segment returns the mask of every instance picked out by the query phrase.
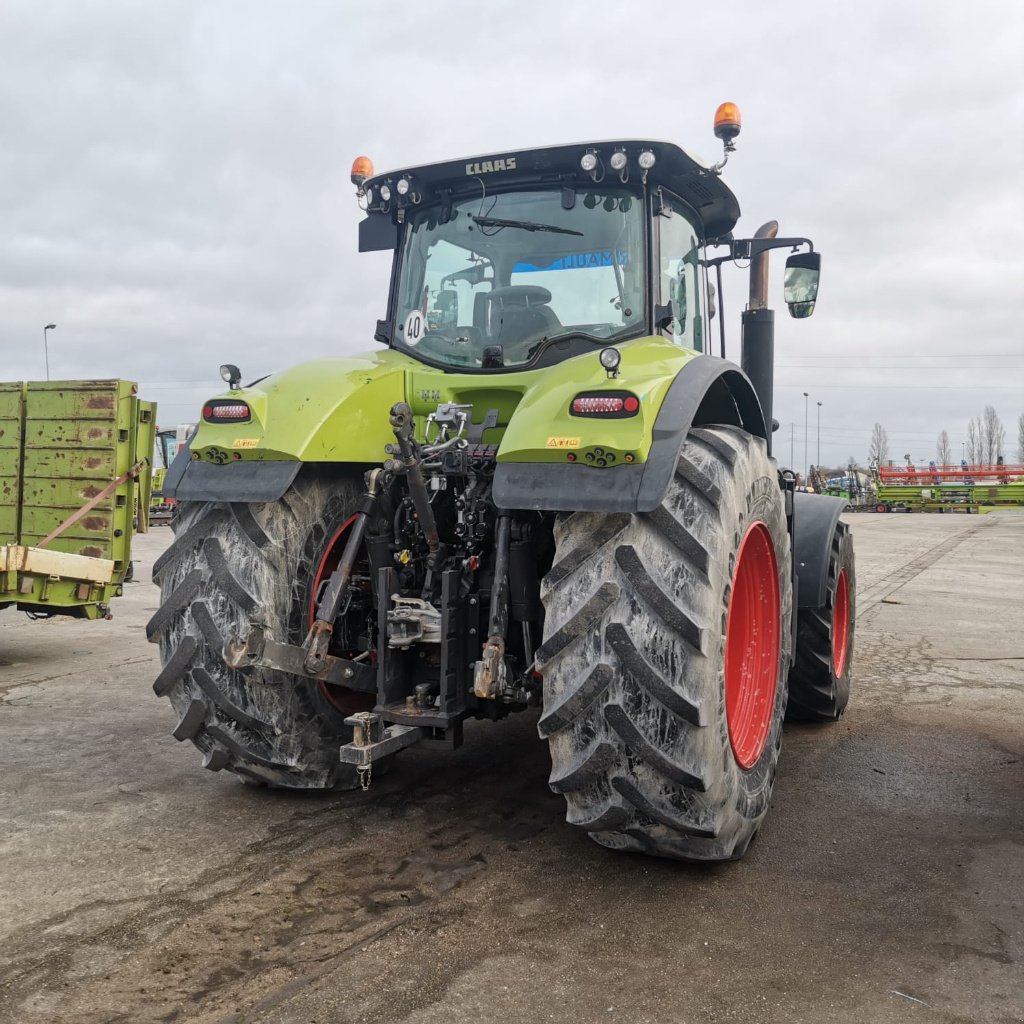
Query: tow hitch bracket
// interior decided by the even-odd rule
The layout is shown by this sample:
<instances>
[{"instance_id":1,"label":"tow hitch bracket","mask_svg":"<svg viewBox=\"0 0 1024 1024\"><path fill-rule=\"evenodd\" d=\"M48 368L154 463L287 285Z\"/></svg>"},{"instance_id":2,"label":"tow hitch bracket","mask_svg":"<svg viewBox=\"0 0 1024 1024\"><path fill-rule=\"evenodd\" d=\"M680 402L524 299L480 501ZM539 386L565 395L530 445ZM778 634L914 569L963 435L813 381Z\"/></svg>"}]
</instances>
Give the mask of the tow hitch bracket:
<instances>
[{"instance_id":1,"label":"tow hitch bracket","mask_svg":"<svg viewBox=\"0 0 1024 1024\"><path fill-rule=\"evenodd\" d=\"M305 664L308 651L305 647L282 643L268 638L262 625L251 625L247 637L228 640L224 645L223 658L228 667L236 669L255 667L269 668L362 692L376 693L376 670L371 665L327 655L323 655L324 667L320 672L310 672Z\"/></svg>"},{"instance_id":2,"label":"tow hitch bracket","mask_svg":"<svg viewBox=\"0 0 1024 1024\"><path fill-rule=\"evenodd\" d=\"M414 744L424 738L424 730L420 727L397 725L386 726L381 715L374 712L359 712L345 719L345 724L353 728L353 741L339 748L339 759L342 763L353 764L361 774L375 762Z\"/></svg>"}]
</instances>

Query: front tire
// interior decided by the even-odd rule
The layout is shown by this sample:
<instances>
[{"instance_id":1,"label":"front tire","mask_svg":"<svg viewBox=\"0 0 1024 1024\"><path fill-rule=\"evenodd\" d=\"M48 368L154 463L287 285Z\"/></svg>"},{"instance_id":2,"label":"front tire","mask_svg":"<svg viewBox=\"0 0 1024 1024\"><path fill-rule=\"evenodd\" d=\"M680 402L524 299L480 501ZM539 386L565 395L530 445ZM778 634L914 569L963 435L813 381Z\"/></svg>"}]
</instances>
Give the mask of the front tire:
<instances>
[{"instance_id":1,"label":"front tire","mask_svg":"<svg viewBox=\"0 0 1024 1024\"><path fill-rule=\"evenodd\" d=\"M363 489L355 479L329 479L311 474L300 476L279 501L260 504L193 502L179 504L172 525L176 540L154 564L153 578L161 587L161 605L146 627L149 641L159 643L163 668L153 685L156 695L168 697L178 716L174 738L191 741L202 753L204 768L230 770L252 783L283 788L325 790L356 786L355 770L338 762L338 747L351 739L351 729L343 724L347 714L373 705L372 696L332 690L299 676L265 669L232 670L223 662L222 651L225 640L245 635L251 623L260 622L274 638L301 644L310 626L310 610L329 550L337 543Z\"/></svg>"},{"instance_id":2,"label":"front tire","mask_svg":"<svg viewBox=\"0 0 1024 1024\"><path fill-rule=\"evenodd\" d=\"M849 702L856 614L856 581L853 539L849 526L839 521L833 533L826 584L826 603L821 608L803 608L798 612L795 661L789 677L788 718L800 721L836 721L841 715Z\"/></svg>"},{"instance_id":3,"label":"front tire","mask_svg":"<svg viewBox=\"0 0 1024 1024\"><path fill-rule=\"evenodd\" d=\"M763 441L729 426L692 430L682 448L675 476L659 509L639 515L572 514L557 521L555 563L544 581L545 640L537 656L544 675L544 711L538 730L548 739L552 761L551 788L567 798L567 820L607 847L685 860L720 861L742 857L768 810L781 743L791 631L790 544L777 472Z\"/></svg>"}]
</instances>

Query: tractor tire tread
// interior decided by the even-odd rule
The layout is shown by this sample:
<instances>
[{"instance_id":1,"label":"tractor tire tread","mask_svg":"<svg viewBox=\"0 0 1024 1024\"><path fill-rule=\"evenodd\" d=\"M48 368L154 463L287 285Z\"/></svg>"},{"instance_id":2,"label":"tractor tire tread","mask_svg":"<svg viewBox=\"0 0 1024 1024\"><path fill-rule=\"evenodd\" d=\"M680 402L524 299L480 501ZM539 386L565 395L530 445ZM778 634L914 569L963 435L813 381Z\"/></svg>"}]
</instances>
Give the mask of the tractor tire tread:
<instances>
[{"instance_id":1,"label":"tractor tire tread","mask_svg":"<svg viewBox=\"0 0 1024 1024\"><path fill-rule=\"evenodd\" d=\"M847 524L839 521L833 535L826 578L826 605L821 608L803 608L798 612L795 657L789 678L789 701L786 715L791 721L814 722L834 722L842 716L849 702L854 640L855 608L855 566L852 535ZM838 577L844 567L848 574L849 618L846 663L842 678L835 676L832 647L832 616Z\"/></svg>"},{"instance_id":2,"label":"tractor tire tread","mask_svg":"<svg viewBox=\"0 0 1024 1024\"><path fill-rule=\"evenodd\" d=\"M153 690L168 699L179 715L174 737L193 741L209 771L226 769L265 786L324 791L358 786L356 772L338 761L337 748L351 738L351 729L342 723L347 714L328 703L317 683L265 668L230 669L223 660L224 641L242 634L255 619L277 628L284 639L305 632L300 577L308 583L318 564L328 521L354 506L363 490L358 479L304 470L279 502L260 503L181 502L172 526L177 536L153 568L162 592L162 604L147 624L147 637L160 644L162 665Z\"/></svg>"},{"instance_id":3,"label":"tractor tire tread","mask_svg":"<svg viewBox=\"0 0 1024 1024\"><path fill-rule=\"evenodd\" d=\"M545 641L535 654L536 665L541 668L545 667L575 641L591 632L607 610L620 596L620 588L615 582L605 582L579 611L552 636Z\"/></svg>"},{"instance_id":4,"label":"tractor tire tread","mask_svg":"<svg viewBox=\"0 0 1024 1024\"><path fill-rule=\"evenodd\" d=\"M207 537L203 543L203 548L210 571L227 596L246 612L252 612L257 606L257 600L242 584L232 572L227 563L220 540L215 537Z\"/></svg>"},{"instance_id":5,"label":"tractor tire tread","mask_svg":"<svg viewBox=\"0 0 1024 1024\"><path fill-rule=\"evenodd\" d=\"M186 636L174 651L171 657L163 667L153 684L153 691L159 697L163 697L180 681L191 666L194 657L198 648L198 642L194 636Z\"/></svg>"},{"instance_id":6,"label":"tractor tire tread","mask_svg":"<svg viewBox=\"0 0 1024 1024\"><path fill-rule=\"evenodd\" d=\"M189 606L195 595L199 593L203 579L202 569L196 568L189 572L175 588L150 619L146 627L147 640L153 642L159 639L171 624L172 620L184 612Z\"/></svg>"},{"instance_id":7,"label":"tractor tire tread","mask_svg":"<svg viewBox=\"0 0 1024 1024\"><path fill-rule=\"evenodd\" d=\"M206 702L195 697L190 702L172 732L172 737L179 741L193 738L203 726L208 716L208 708Z\"/></svg>"},{"instance_id":8,"label":"tractor tire tread","mask_svg":"<svg viewBox=\"0 0 1024 1024\"><path fill-rule=\"evenodd\" d=\"M201 666L196 666L193 670L193 678L199 687L212 702L216 709L235 722L244 727L264 734L273 731L272 727L266 722L248 713L227 697L222 690L218 687L210 674Z\"/></svg>"},{"instance_id":9,"label":"tractor tire tread","mask_svg":"<svg viewBox=\"0 0 1024 1024\"><path fill-rule=\"evenodd\" d=\"M701 652L704 646L704 630L685 613L662 589L648 570L634 547L630 545L621 545L615 549L615 561L633 592L644 603L651 608L668 628L682 636L696 651Z\"/></svg>"},{"instance_id":10,"label":"tractor tire tread","mask_svg":"<svg viewBox=\"0 0 1024 1024\"><path fill-rule=\"evenodd\" d=\"M216 509L211 513L208 505L204 514L202 514L181 533L176 535L170 546L154 561L152 572L153 582L160 584L164 569L178 562L189 549L200 545L203 541L217 525L217 520L223 516L222 510ZM178 516L171 523L172 530L176 529L180 521Z\"/></svg>"},{"instance_id":11,"label":"tractor tire tread","mask_svg":"<svg viewBox=\"0 0 1024 1024\"><path fill-rule=\"evenodd\" d=\"M551 788L567 799L566 820L606 847L697 861L722 861L741 856L766 814L780 746L792 608L789 538L777 473L764 441L735 428L713 427L694 429L683 444L675 473L660 507L599 531L593 512L560 516L555 525L557 572L545 578L541 591L546 611L545 638L537 657L544 677L545 710L537 726L552 754ZM764 521L771 532L779 564L781 654L777 689L763 754L751 770L740 770L731 753L721 692L726 611L731 581L731 562L749 517Z\"/></svg>"},{"instance_id":12,"label":"tractor tire tread","mask_svg":"<svg viewBox=\"0 0 1024 1024\"><path fill-rule=\"evenodd\" d=\"M700 704L675 690L651 664L642 656L623 625L613 622L605 629L605 639L617 658L625 675L629 676L636 685L644 690L665 708L696 727L704 724Z\"/></svg>"},{"instance_id":13,"label":"tractor tire tread","mask_svg":"<svg viewBox=\"0 0 1024 1024\"><path fill-rule=\"evenodd\" d=\"M554 732L569 725L592 704L609 685L614 675L612 667L606 663L601 662L594 666L593 670L586 676L575 690L568 691L560 702L544 712L538 722L538 732L542 738L546 738Z\"/></svg>"}]
</instances>

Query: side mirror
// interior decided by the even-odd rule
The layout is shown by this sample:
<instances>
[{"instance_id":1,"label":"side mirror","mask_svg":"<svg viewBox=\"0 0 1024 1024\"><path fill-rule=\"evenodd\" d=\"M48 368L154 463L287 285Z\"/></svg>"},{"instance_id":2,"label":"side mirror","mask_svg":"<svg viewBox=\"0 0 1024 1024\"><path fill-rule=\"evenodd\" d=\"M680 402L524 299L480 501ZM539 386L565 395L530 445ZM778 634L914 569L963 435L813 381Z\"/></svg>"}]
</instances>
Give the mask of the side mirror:
<instances>
[{"instance_id":1,"label":"side mirror","mask_svg":"<svg viewBox=\"0 0 1024 1024\"><path fill-rule=\"evenodd\" d=\"M806 318L813 314L819 283L821 257L818 252L792 254L786 261L784 284L784 297L791 316L795 318Z\"/></svg>"}]
</instances>

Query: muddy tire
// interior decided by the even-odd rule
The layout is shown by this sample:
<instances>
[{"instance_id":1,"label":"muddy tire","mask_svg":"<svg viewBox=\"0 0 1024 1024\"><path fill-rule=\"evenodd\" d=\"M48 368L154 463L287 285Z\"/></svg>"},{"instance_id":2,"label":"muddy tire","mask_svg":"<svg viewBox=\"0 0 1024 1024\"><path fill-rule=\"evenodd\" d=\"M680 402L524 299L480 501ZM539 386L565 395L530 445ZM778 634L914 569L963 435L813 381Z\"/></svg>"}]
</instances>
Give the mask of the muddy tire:
<instances>
[{"instance_id":1,"label":"muddy tire","mask_svg":"<svg viewBox=\"0 0 1024 1024\"><path fill-rule=\"evenodd\" d=\"M347 713L373 705L372 696L323 689L316 683L292 675L262 669L231 670L220 656L226 638L245 635L251 622L263 623L271 636L300 644L310 626L309 610L325 553L351 515L363 488L360 481L301 476L278 502L259 504L208 502L179 504L172 525L176 540L154 564L153 577L161 588L161 605L146 627L149 640L160 644L162 669L153 686L157 696L167 696L179 719L172 733L177 740L189 740L202 752L204 768L237 772L247 782L283 788L325 790L356 786L354 770L338 762L338 747L351 738L343 720Z\"/></svg>"},{"instance_id":2,"label":"muddy tire","mask_svg":"<svg viewBox=\"0 0 1024 1024\"><path fill-rule=\"evenodd\" d=\"M545 640L537 655L544 678L544 710L538 729L548 739L552 761L551 788L567 798L567 820L606 847L686 860L719 861L742 857L767 812L781 744L791 632L790 546L777 470L762 441L732 427L693 429L683 447L674 479L661 506L651 513L632 515L577 513L558 519L555 563L544 581Z\"/></svg>"},{"instance_id":3,"label":"muddy tire","mask_svg":"<svg viewBox=\"0 0 1024 1024\"><path fill-rule=\"evenodd\" d=\"M849 702L856 614L856 585L853 539L848 524L839 522L833 535L826 586L826 605L820 608L799 610L794 664L789 677L789 701L787 715L793 721L835 721L841 716Z\"/></svg>"}]
</instances>

